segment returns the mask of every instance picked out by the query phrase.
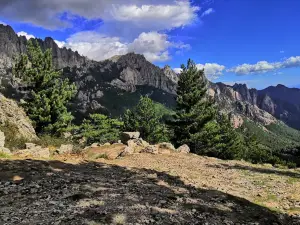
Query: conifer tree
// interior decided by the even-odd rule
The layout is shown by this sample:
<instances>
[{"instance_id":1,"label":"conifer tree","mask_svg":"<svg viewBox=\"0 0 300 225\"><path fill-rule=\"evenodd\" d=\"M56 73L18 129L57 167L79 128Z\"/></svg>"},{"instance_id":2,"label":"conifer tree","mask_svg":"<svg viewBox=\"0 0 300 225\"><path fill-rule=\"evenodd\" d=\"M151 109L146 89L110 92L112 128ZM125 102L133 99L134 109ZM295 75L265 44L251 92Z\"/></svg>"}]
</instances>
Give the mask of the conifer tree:
<instances>
[{"instance_id":1,"label":"conifer tree","mask_svg":"<svg viewBox=\"0 0 300 225\"><path fill-rule=\"evenodd\" d=\"M215 117L216 111L211 102L207 100L207 81L204 74L204 70L198 70L195 63L191 60L188 60L187 66L183 65L181 67L182 71L179 77L177 92L177 104L176 113L174 120L171 124L174 129L174 141L177 145L184 144L188 144L193 152L197 153L202 148L207 147L209 134L204 135L202 132L205 127L208 130L216 128L213 123L212 123Z\"/></svg>"},{"instance_id":2,"label":"conifer tree","mask_svg":"<svg viewBox=\"0 0 300 225\"><path fill-rule=\"evenodd\" d=\"M175 117L171 124L174 129L174 141L177 145L184 144L188 144L193 152L199 154L203 154L222 158L231 159L235 157L236 153L242 145L242 140L238 134L232 127L229 120L225 116L217 114L217 111L213 101L208 97L208 82L204 74L204 70L199 70L193 61L188 60L187 66L182 65L182 71L179 77L177 92L177 109Z\"/></svg>"},{"instance_id":3,"label":"conifer tree","mask_svg":"<svg viewBox=\"0 0 300 225\"><path fill-rule=\"evenodd\" d=\"M167 141L168 139L167 130L165 125L161 123L162 116L157 111L154 103L149 97L145 97L141 96L138 104L131 110L127 110L124 114L124 130L129 131L139 131L142 137L147 141L152 143L156 143L162 141Z\"/></svg>"},{"instance_id":4,"label":"conifer tree","mask_svg":"<svg viewBox=\"0 0 300 225\"><path fill-rule=\"evenodd\" d=\"M62 79L60 71L55 70L52 64L52 55L51 48L43 52L36 41L28 41L27 50L27 54L21 55L14 66L13 71L14 76L22 79L28 86L30 91L30 95L25 104L24 107L28 115L34 122L37 132L54 133L60 133L70 124L73 118L70 112L68 112L66 105L74 95L76 90L75 85L69 83L68 79Z\"/></svg>"}]
</instances>

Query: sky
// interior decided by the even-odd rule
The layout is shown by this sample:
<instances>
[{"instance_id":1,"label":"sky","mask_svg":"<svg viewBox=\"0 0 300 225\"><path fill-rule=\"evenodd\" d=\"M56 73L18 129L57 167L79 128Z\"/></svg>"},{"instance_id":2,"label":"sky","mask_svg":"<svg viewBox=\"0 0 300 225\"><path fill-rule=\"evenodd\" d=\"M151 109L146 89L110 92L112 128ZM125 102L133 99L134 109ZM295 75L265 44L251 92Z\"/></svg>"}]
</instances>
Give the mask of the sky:
<instances>
[{"instance_id":1,"label":"sky","mask_svg":"<svg viewBox=\"0 0 300 225\"><path fill-rule=\"evenodd\" d=\"M195 61L199 69L204 68L207 77L214 82L223 82L230 85L237 83L244 83L253 88L262 89L271 85L283 84L290 87L300 87L300 0L172 0L50 0L0 0L0 23L11 25L18 34L28 38L35 37L43 39L48 36L52 37L60 47L66 47L78 52L83 55L95 60L103 60L116 55L120 55L132 52L143 54L148 60L161 67L169 64L176 72L180 72L180 66L190 58Z\"/></svg>"}]
</instances>

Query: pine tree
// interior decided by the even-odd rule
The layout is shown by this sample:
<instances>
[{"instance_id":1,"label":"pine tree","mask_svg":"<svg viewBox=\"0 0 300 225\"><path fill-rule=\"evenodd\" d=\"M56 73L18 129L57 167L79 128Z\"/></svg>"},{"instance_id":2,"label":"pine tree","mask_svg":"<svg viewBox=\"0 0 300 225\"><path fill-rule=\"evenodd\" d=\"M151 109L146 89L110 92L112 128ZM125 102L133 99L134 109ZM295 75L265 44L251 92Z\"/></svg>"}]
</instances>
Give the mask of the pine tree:
<instances>
[{"instance_id":1,"label":"pine tree","mask_svg":"<svg viewBox=\"0 0 300 225\"><path fill-rule=\"evenodd\" d=\"M75 137L79 137L80 138L84 137L86 140L87 144L91 144L96 142L99 143L103 144L107 142L115 142L119 140L120 134L120 130L123 125L124 124L120 121L116 119L112 119L104 115L100 114L90 114L89 118L88 119L84 119L83 123L79 126L74 128L72 131L75 135Z\"/></svg>"},{"instance_id":2,"label":"pine tree","mask_svg":"<svg viewBox=\"0 0 300 225\"><path fill-rule=\"evenodd\" d=\"M156 109L155 104L149 97L145 97L141 96L138 104L131 110L127 110L124 114L124 130L129 131L139 131L142 137L147 141L152 143L156 143L162 141L168 141L168 133L165 125L161 123L162 115L159 115L159 113Z\"/></svg>"},{"instance_id":3,"label":"pine tree","mask_svg":"<svg viewBox=\"0 0 300 225\"><path fill-rule=\"evenodd\" d=\"M52 64L52 57L51 48L43 52L36 41L28 41L27 51L27 55L21 55L14 66L13 71L14 76L22 79L29 87L30 91L30 95L25 104L24 107L28 115L34 122L38 133L42 132L49 133L60 133L68 126L69 126L74 117L68 111L66 105L74 95L76 91L75 85L69 83L68 79L61 79L61 72L55 70Z\"/></svg>"},{"instance_id":4,"label":"pine tree","mask_svg":"<svg viewBox=\"0 0 300 225\"><path fill-rule=\"evenodd\" d=\"M243 144L241 136L233 129L228 118L222 114L218 114L215 106L213 100L209 98L207 86L208 86L208 82L204 74L204 70L198 70L194 62L189 60L186 66L182 65L182 71L179 78L177 93L177 110L175 118L171 124L174 129L174 141L177 145L184 144L188 144L193 152L197 154L202 154L227 159L231 159L235 158Z\"/></svg>"},{"instance_id":5,"label":"pine tree","mask_svg":"<svg viewBox=\"0 0 300 225\"><path fill-rule=\"evenodd\" d=\"M212 138L209 132L210 129L215 129L214 119L216 114L216 111L211 101L208 100L207 91L207 81L204 74L204 70L198 70L195 64L192 60L188 60L187 66L181 65L182 71L179 77L177 92L177 104L176 113L174 120L171 124L174 129L174 141L177 145L184 144L188 144L193 152L198 153L201 149L210 145L208 138ZM206 132L202 133L205 128Z\"/></svg>"}]
</instances>

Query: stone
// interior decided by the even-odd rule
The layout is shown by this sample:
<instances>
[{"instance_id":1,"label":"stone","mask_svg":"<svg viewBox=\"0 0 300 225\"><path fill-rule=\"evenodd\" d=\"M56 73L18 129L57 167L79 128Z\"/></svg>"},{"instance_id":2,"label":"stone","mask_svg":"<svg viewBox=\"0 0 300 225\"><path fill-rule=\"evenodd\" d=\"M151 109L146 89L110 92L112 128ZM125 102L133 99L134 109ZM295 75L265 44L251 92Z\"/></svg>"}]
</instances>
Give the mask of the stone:
<instances>
[{"instance_id":1,"label":"stone","mask_svg":"<svg viewBox=\"0 0 300 225\"><path fill-rule=\"evenodd\" d=\"M130 155L134 154L135 150L134 148L127 146L121 154L122 157L129 155Z\"/></svg>"},{"instance_id":2,"label":"stone","mask_svg":"<svg viewBox=\"0 0 300 225\"><path fill-rule=\"evenodd\" d=\"M157 145L149 145L149 146L141 150L141 153L145 153L158 154L159 153L159 149Z\"/></svg>"},{"instance_id":3,"label":"stone","mask_svg":"<svg viewBox=\"0 0 300 225\"><path fill-rule=\"evenodd\" d=\"M26 157L41 158L50 158L50 152L49 148L42 148L41 146L37 146L35 147L30 149L20 150L16 152L15 151L15 155L22 157Z\"/></svg>"},{"instance_id":4,"label":"stone","mask_svg":"<svg viewBox=\"0 0 300 225\"><path fill-rule=\"evenodd\" d=\"M138 139L140 136L140 132L124 132L122 133L121 134L121 140L123 144L125 144L129 141L127 140L134 139Z\"/></svg>"},{"instance_id":5,"label":"stone","mask_svg":"<svg viewBox=\"0 0 300 225\"><path fill-rule=\"evenodd\" d=\"M0 147L0 153L4 153L6 155L12 155L11 151L10 150L10 149L4 147Z\"/></svg>"},{"instance_id":6,"label":"stone","mask_svg":"<svg viewBox=\"0 0 300 225\"><path fill-rule=\"evenodd\" d=\"M168 149L174 151L176 150L174 146L173 145L173 144L165 142L158 144L159 148L166 149Z\"/></svg>"},{"instance_id":7,"label":"stone","mask_svg":"<svg viewBox=\"0 0 300 225\"><path fill-rule=\"evenodd\" d=\"M32 123L26 114L22 107L21 107L13 100L7 98L0 94L0 124L6 128L4 129L14 129L15 134L16 138L23 138L31 141L35 140L39 140L32 125ZM0 133L0 146L3 142L2 136Z\"/></svg>"},{"instance_id":8,"label":"stone","mask_svg":"<svg viewBox=\"0 0 300 225\"><path fill-rule=\"evenodd\" d=\"M4 147L5 143L5 136L4 132L0 131L0 147Z\"/></svg>"},{"instance_id":9,"label":"stone","mask_svg":"<svg viewBox=\"0 0 300 225\"><path fill-rule=\"evenodd\" d=\"M107 142L108 143L103 144L103 146L110 146L111 144Z\"/></svg>"},{"instance_id":10,"label":"stone","mask_svg":"<svg viewBox=\"0 0 300 225\"><path fill-rule=\"evenodd\" d=\"M59 149L57 151L58 154L71 154L73 150L73 145L71 144L64 144L66 145L61 145Z\"/></svg>"},{"instance_id":11,"label":"stone","mask_svg":"<svg viewBox=\"0 0 300 225\"><path fill-rule=\"evenodd\" d=\"M100 145L98 143L94 143L90 146L93 148L98 147Z\"/></svg>"},{"instance_id":12,"label":"stone","mask_svg":"<svg viewBox=\"0 0 300 225\"><path fill-rule=\"evenodd\" d=\"M84 155L89 159L98 159L102 158L110 160L113 160L119 157L124 151L127 146L122 144L114 145L112 145L108 147L104 146L99 147L95 148L90 148L85 151Z\"/></svg>"},{"instance_id":13,"label":"stone","mask_svg":"<svg viewBox=\"0 0 300 225\"><path fill-rule=\"evenodd\" d=\"M83 137L79 139L79 144L85 144L86 143L86 139L87 138Z\"/></svg>"},{"instance_id":14,"label":"stone","mask_svg":"<svg viewBox=\"0 0 300 225\"><path fill-rule=\"evenodd\" d=\"M190 151L190 149L188 145L185 144L183 145L176 149L178 150L175 151L182 153L189 153Z\"/></svg>"}]
</instances>

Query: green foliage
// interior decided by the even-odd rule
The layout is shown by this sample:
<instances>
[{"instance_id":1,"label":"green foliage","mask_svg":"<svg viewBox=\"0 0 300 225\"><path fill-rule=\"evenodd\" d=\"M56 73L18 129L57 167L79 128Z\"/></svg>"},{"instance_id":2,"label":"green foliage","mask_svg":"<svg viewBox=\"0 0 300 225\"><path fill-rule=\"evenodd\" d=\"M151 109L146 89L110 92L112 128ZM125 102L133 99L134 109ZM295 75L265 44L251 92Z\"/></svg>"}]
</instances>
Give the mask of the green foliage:
<instances>
[{"instance_id":1,"label":"green foliage","mask_svg":"<svg viewBox=\"0 0 300 225\"><path fill-rule=\"evenodd\" d=\"M24 105L25 110L30 118L35 124L37 132L41 132L55 134L63 132L66 127L68 127L73 119L73 116L68 111L66 105L74 95L76 91L75 85L69 83L68 79L61 79L61 72L55 70L52 64L52 57L51 48L43 52L37 42L28 41L27 55L21 55L17 61L13 69L13 74L27 83L31 91L29 99L25 99L27 101Z\"/></svg>"},{"instance_id":2,"label":"green foliage","mask_svg":"<svg viewBox=\"0 0 300 225\"><path fill-rule=\"evenodd\" d=\"M138 131L141 133L141 137L147 141L151 143L155 143L164 141L168 141L168 131L165 125L161 122L163 115L161 112L161 107L154 103L150 98L141 96L139 103L131 110L127 110L124 115L124 130L129 131Z\"/></svg>"},{"instance_id":3,"label":"green foliage","mask_svg":"<svg viewBox=\"0 0 300 225\"><path fill-rule=\"evenodd\" d=\"M212 100L208 98L207 89L207 81L204 74L204 70L198 70L194 62L189 60L186 66L182 65L182 71L179 77L177 92L177 111L171 124L174 129L174 140L177 145L184 144L188 144L193 152L198 154L202 154L229 159L233 158L235 154L241 143L238 136L234 131L230 124L229 120L222 115L218 116Z\"/></svg>"},{"instance_id":4,"label":"green foliage","mask_svg":"<svg viewBox=\"0 0 300 225\"><path fill-rule=\"evenodd\" d=\"M6 122L2 125L0 125L0 129L3 133L4 131L5 139L5 147L10 149L11 150L18 149L22 149L25 147L25 143L29 141L23 137L20 137L19 130L18 132L18 128L15 124L7 122Z\"/></svg>"},{"instance_id":5,"label":"green foliage","mask_svg":"<svg viewBox=\"0 0 300 225\"><path fill-rule=\"evenodd\" d=\"M77 138L82 138L83 136L86 140L87 144L91 144L96 142L99 143L103 144L107 142L115 142L119 140L120 134L120 130L124 123L116 119L112 119L104 115L100 114L90 114L89 119L85 119L81 125L73 128L73 132Z\"/></svg>"}]
</instances>

